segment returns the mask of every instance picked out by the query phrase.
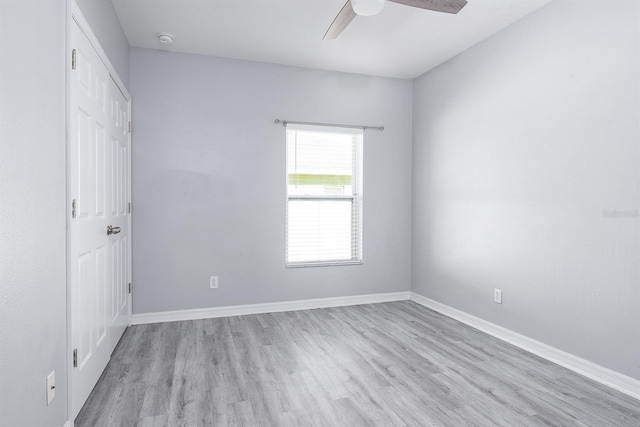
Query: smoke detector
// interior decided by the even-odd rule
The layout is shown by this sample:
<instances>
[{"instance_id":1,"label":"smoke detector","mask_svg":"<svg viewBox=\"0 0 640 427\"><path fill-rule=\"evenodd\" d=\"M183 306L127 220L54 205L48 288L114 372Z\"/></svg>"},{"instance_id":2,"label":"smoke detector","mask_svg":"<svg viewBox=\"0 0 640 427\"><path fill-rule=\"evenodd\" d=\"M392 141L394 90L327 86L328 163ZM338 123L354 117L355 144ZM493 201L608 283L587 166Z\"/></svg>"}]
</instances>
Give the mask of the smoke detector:
<instances>
[{"instance_id":1,"label":"smoke detector","mask_svg":"<svg viewBox=\"0 0 640 427\"><path fill-rule=\"evenodd\" d=\"M161 44L165 46L169 46L171 45L173 41L173 37L171 34L165 33L159 33L157 37Z\"/></svg>"}]
</instances>

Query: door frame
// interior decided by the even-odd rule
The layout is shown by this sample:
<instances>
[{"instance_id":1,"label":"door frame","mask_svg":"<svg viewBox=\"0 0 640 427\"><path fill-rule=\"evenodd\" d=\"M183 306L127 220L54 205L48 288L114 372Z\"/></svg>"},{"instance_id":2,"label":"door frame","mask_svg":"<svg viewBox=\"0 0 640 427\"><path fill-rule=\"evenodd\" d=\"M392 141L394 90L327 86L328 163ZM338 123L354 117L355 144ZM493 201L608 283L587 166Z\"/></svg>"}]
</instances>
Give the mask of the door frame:
<instances>
[{"instance_id":1,"label":"door frame","mask_svg":"<svg viewBox=\"0 0 640 427\"><path fill-rule=\"evenodd\" d=\"M65 244L66 258L66 317L67 325L66 329L67 371L66 379L67 391L67 422L66 426L73 427L74 423L72 403L72 375L73 371L72 314L70 239L71 223L71 196L70 169L71 165L70 154L71 131L70 126L70 92L72 55L71 38L72 25L76 24L85 35L106 67L111 78L117 87L121 91L127 102L127 114L130 122L132 122L131 109L131 97L126 86L117 73L75 0L66 0L66 30L65 85L65 118L66 136L65 140L66 158L66 240ZM128 215L127 253L128 259L127 284L132 283L132 209ZM132 203L131 127L128 133L128 144L127 173L129 178L127 188L127 197L128 203ZM127 324L131 326L132 312L132 293L128 293L128 302Z\"/></svg>"}]
</instances>

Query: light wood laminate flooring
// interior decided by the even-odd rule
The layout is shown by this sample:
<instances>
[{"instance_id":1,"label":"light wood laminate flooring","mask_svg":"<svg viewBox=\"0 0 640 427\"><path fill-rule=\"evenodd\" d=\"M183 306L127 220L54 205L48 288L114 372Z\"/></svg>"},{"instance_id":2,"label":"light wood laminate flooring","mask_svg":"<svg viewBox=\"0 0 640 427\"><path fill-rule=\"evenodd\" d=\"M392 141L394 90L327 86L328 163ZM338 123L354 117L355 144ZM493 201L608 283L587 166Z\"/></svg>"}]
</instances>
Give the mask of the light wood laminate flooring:
<instances>
[{"instance_id":1,"label":"light wood laminate flooring","mask_svg":"<svg viewBox=\"0 0 640 427\"><path fill-rule=\"evenodd\" d=\"M457 426L640 426L640 402L415 303L399 302L133 326L127 329L109 364L75 422L75 426L296 426Z\"/></svg>"}]
</instances>

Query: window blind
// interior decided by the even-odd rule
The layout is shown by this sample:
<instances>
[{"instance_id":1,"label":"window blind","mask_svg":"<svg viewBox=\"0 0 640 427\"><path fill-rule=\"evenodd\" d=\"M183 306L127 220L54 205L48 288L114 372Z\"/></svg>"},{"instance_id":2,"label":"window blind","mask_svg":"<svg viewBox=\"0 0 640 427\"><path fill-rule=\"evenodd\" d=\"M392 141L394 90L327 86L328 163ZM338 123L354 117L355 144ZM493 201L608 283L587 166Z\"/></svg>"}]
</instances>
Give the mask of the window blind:
<instances>
[{"instance_id":1,"label":"window blind","mask_svg":"<svg viewBox=\"0 0 640 427\"><path fill-rule=\"evenodd\" d=\"M362 150L363 133L362 129L287 124L286 138L287 148L287 237L286 262L288 266L300 266L360 263L362 259Z\"/></svg>"}]
</instances>

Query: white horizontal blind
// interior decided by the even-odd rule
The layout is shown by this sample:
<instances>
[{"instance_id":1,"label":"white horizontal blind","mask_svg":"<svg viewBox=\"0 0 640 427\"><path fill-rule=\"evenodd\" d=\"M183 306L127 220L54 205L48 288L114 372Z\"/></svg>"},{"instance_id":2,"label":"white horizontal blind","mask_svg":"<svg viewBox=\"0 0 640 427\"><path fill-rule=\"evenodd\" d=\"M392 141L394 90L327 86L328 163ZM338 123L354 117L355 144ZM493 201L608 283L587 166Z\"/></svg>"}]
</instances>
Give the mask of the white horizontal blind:
<instances>
[{"instance_id":1,"label":"white horizontal blind","mask_svg":"<svg viewBox=\"0 0 640 427\"><path fill-rule=\"evenodd\" d=\"M287 266L298 266L357 263L361 262L362 242L362 149L363 131L358 129L287 124Z\"/></svg>"}]
</instances>

